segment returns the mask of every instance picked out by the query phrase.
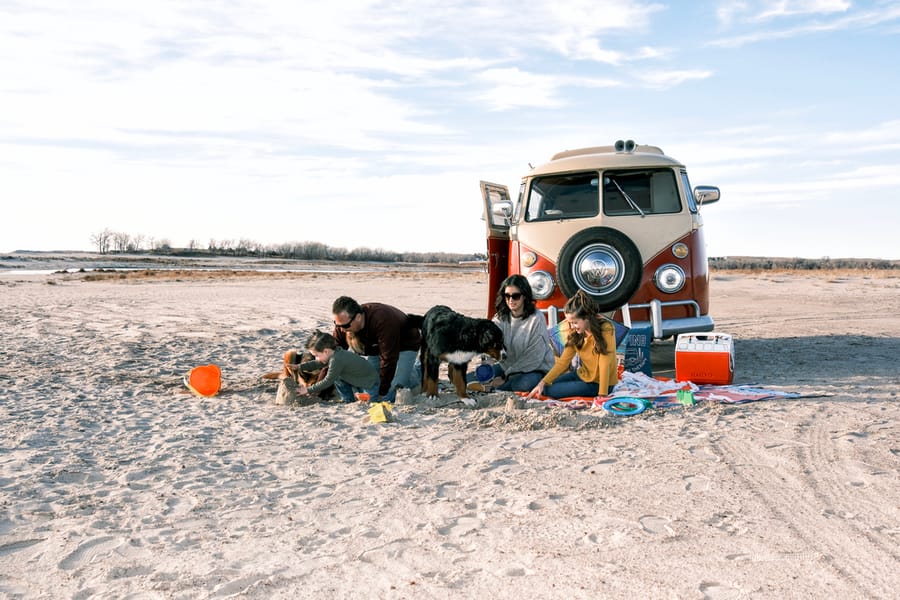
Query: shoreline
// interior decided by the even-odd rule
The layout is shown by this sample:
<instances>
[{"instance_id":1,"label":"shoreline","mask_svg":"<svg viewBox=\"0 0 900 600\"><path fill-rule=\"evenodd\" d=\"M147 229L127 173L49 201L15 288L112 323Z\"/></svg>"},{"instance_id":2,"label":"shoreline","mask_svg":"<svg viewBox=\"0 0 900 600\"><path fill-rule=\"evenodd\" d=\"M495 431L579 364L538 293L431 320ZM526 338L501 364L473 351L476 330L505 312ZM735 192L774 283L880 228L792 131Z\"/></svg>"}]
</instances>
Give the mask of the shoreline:
<instances>
[{"instance_id":1,"label":"shoreline","mask_svg":"<svg viewBox=\"0 0 900 600\"><path fill-rule=\"evenodd\" d=\"M250 273L266 274L317 273L338 275L356 273L433 272L449 273L460 272L484 272L483 264L418 263L309 260L294 260L241 257L117 257L106 259L89 256L55 255L35 260L10 259L0 256L0 277L21 276L77 275L92 274L101 278L106 274L128 274L129 278L135 273L151 276L156 273L174 273L181 277L190 277L193 272L206 279L210 276L227 277L240 277Z\"/></svg>"}]
</instances>

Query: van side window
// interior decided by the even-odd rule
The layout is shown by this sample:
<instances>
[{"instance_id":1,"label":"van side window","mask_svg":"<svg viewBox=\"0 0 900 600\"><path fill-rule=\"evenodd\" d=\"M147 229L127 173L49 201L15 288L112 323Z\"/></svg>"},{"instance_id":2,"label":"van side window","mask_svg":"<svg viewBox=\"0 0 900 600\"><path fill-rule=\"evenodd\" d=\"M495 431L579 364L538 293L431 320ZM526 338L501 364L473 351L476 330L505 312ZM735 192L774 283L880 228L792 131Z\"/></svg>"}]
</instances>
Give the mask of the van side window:
<instances>
[{"instance_id":1,"label":"van side window","mask_svg":"<svg viewBox=\"0 0 900 600\"><path fill-rule=\"evenodd\" d=\"M681 171L682 186L686 196L689 209L691 213L699 213L698 208L693 193L693 189L690 184L686 171Z\"/></svg>"},{"instance_id":2,"label":"van side window","mask_svg":"<svg viewBox=\"0 0 900 600\"><path fill-rule=\"evenodd\" d=\"M524 181L520 184L518 196L514 213L513 222L519 222L522 217L522 213L524 206L524 196L526 187Z\"/></svg>"},{"instance_id":3,"label":"van side window","mask_svg":"<svg viewBox=\"0 0 900 600\"><path fill-rule=\"evenodd\" d=\"M584 173L564 174L533 178L531 186L526 214L526 221L553 220L594 217L599 214L599 179L597 171Z\"/></svg>"},{"instance_id":4,"label":"van side window","mask_svg":"<svg viewBox=\"0 0 900 600\"><path fill-rule=\"evenodd\" d=\"M664 214L681 212L682 206L675 175L671 169L655 169L635 171L604 171L603 176L603 209L605 214L615 216L641 214L641 210L644 214ZM635 210L634 203L640 210Z\"/></svg>"}]
</instances>

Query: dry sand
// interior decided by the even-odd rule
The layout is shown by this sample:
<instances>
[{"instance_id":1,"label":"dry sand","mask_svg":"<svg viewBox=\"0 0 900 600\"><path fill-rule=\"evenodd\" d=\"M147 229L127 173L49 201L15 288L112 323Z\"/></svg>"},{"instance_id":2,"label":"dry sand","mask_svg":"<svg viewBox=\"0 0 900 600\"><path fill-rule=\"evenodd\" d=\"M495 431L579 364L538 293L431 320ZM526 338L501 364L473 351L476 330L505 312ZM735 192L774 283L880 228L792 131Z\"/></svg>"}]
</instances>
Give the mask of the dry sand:
<instances>
[{"instance_id":1,"label":"dry sand","mask_svg":"<svg viewBox=\"0 0 900 600\"><path fill-rule=\"evenodd\" d=\"M713 309L718 329L736 337L736 381L820 397L647 411L630 419L562 409L505 410L492 395L481 397L481 408L396 406L393 424L368 424L364 405L273 406L276 384L259 376L279 367L282 351L302 343L314 328L328 328L332 298L347 293L362 301L385 301L416 313L441 302L473 316L485 315L484 273L407 273L339 275L129 278L86 281L84 274L0 277L0 598L890 598L900 589L900 411L896 394L900 379L900 279L857 272L824 274L719 274L712 277ZM206 399L183 393L182 374L209 361L222 366L226 386L218 397ZM672 343L654 345L656 375L673 375Z\"/></svg>"}]
</instances>

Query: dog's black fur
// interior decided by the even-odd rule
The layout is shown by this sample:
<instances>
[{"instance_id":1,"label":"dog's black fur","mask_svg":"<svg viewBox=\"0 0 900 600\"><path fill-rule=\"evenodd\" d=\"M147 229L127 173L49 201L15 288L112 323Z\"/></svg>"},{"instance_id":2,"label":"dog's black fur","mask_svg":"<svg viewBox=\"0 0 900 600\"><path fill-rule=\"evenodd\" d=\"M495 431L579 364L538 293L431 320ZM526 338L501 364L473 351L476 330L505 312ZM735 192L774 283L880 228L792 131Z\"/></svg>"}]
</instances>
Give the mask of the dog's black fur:
<instances>
[{"instance_id":1,"label":"dog's black fur","mask_svg":"<svg viewBox=\"0 0 900 600\"><path fill-rule=\"evenodd\" d=\"M428 310L422 319L422 344L420 354L423 376L423 393L431 398L437 396L439 367L442 361L447 361L449 377L460 399L467 398L465 377L470 359L480 354L488 354L498 361L504 349L503 333L495 323L488 319L468 317L454 311L447 306L437 305Z\"/></svg>"}]
</instances>

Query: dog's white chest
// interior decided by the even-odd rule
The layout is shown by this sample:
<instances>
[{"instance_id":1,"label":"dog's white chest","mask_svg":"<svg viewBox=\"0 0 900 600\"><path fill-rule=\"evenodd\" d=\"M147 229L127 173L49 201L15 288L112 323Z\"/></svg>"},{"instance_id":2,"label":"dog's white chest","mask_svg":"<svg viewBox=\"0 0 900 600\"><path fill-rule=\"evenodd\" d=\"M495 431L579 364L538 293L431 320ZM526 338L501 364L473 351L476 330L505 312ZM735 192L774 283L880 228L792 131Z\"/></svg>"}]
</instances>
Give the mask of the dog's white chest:
<instances>
[{"instance_id":1,"label":"dog's white chest","mask_svg":"<svg viewBox=\"0 0 900 600\"><path fill-rule=\"evenodd\" d=\"M477 353L473 351L461 351L457 350L446 354L444 358L447 362L455 364L465 364L475 357Z\"/></svg>"}]
</instances>

